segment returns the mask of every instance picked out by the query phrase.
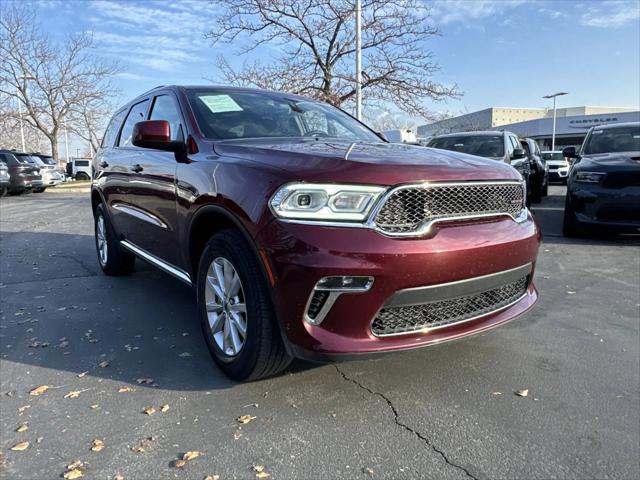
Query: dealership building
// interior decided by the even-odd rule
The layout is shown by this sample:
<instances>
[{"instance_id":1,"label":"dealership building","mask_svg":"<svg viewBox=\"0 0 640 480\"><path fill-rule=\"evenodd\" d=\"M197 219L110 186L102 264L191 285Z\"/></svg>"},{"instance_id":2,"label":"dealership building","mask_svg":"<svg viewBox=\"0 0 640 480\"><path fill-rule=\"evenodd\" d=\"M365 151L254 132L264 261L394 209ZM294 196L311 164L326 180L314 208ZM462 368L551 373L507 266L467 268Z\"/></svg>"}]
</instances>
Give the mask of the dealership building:
<instances>
[{"instance_id":1,"label":"dealership building","mask_svg":"<svg viewBox=\"0 0 640 480\"><path fill-rule=\"evenodd\" d=\"M426 138L441 134L466 131L493 130L508 130L522 137L531 137L538 142L542 150L550 150L553 127L553 109L517 108L491 107L487 109L417 127L418 138ZM640 110L631 108L601 107L585 106L581 107L559 108L556 111L556 150L569 146L579 146L589 128L595 125L640 121Z\"/></svg>"}]
</instances>

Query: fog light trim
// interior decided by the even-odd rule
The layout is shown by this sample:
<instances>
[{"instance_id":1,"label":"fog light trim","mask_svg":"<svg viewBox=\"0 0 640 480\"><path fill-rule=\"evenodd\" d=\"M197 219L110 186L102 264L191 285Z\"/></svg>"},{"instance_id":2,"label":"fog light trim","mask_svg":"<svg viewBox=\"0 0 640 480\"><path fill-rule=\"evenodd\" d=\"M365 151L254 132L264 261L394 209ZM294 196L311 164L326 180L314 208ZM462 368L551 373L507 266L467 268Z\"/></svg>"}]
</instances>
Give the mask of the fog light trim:
<instances>
[{"instance_id":1,"label":"fog light trim","mask_svg":"<svg viewBox=\"0 0 640 480\"><path fill-rule=\"evenodd\" d=\"M369 276L331 276L321 278L316 284L310 295L305 308L304 318L307 323L314 326L320 325L327 315L340 295L347 293L362 293L370 290L374 282L374 278ZM322 292L328 292L328 296L318 295ZM321 302L320 307L317 306L317 302Z\"/></svg>"}]
</instances>

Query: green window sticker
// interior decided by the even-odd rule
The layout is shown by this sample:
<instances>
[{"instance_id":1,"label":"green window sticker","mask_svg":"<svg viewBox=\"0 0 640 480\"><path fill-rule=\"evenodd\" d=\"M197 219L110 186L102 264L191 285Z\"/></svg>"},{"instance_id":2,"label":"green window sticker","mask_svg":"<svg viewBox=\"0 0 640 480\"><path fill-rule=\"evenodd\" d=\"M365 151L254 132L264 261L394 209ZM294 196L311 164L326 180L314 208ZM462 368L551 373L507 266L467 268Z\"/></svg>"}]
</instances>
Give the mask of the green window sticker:
<instances>
[{"instance_id":1,"label":"green window sticker","mask_svg":"<svg viewBox=\"0 0 640 480\"><path fill-rule=\"evenodd\" d=\"M212 113L219 113L237 111L244 111L229 95L223 94L218 95L203 95L198 97L207 107Z\"/></svg>"}]
</instances>

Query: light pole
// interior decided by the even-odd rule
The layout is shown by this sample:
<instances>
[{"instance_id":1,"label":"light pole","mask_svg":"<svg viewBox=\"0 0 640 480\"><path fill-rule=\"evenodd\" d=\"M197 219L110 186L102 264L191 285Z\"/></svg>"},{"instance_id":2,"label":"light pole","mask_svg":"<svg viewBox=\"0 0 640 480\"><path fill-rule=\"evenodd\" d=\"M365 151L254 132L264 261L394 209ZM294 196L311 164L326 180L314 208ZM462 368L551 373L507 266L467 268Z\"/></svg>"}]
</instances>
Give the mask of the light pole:
<instances>
[{"instance_id":1,"label":"light pole","mask_svg":"<svg viewBox=\"0 0 640 480\"><path fill-rule=\"evenodd\" d=\"M66 118L64 119L65 135L65 148L66 160L67 164L69 163L70 159L69 154L68 135L68 130Z\"/></svg>"},{"instance_id":2,"label":"light pole","mask_svg":"<svg viewBox=\"0 0 640 480\"><path fill-rule=\"evenodd\" d=\"M362 105L361 82L362 61L361 54L361 0L356 0L355 12L356 18L356 117L358 120L362 120Z\"/></svg>"},{"instance_id":3,"label":"light pole","mask_svg":"<svg viewBox=\"0 0 640 480\"><path fill-rule=\"evenodd\" d=\"M20 99L20 92L17 84L16 87L16 100L18 105L20 124L21 137L22 151L25 152L26 148L24 130L24 126L22 110L22 102ZM20 77L25 82L25 93L24 97L26 97L26 89L27 85L26 82L29 80L35 80L35 77L27 75Z\"/></svg>"},{"instance_id":4,"label":"light pole","mask_svg":"<svg viewBox=\"0 0 640 480\"><path fill-rule=\"evenodd\" d=\"M551 150L555 152L555 143L556 121L556 97L566 95L569 93L567 92L559 92L554 94L550 95L543 96L542 98L548 99L553 98L553 116L552 139L552 145Z\"/></svg>"}]
</instances>

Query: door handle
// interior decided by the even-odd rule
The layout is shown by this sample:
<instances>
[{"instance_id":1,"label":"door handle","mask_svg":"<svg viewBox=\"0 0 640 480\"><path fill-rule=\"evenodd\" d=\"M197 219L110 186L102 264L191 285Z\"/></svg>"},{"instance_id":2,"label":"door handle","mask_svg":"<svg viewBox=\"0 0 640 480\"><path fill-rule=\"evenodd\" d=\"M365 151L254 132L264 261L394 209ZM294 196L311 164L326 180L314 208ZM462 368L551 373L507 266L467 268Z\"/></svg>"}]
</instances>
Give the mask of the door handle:
<instances>
[{"instance_id":1,"label":"door handle","mask_svg":"<svg viewBox=\"0 0 640 480\"><path fill-rule=\"evenodd\" d=\"M143 167L139 164L135 164L132 168L132 171L136 173L139 173L143 171Z\"/></svg>"},{"instance_id":2,"label":"door handle","mask_svg":"<svg viewBox=\"0 0 640 480\"><path fill-rule=\"evenodd\" d=\"M99 165L101 168L105 168L109 166L109 163L103 160L99 163Z\"/></svg>"}]
</instances>

